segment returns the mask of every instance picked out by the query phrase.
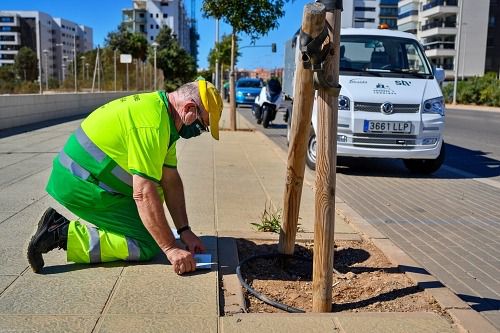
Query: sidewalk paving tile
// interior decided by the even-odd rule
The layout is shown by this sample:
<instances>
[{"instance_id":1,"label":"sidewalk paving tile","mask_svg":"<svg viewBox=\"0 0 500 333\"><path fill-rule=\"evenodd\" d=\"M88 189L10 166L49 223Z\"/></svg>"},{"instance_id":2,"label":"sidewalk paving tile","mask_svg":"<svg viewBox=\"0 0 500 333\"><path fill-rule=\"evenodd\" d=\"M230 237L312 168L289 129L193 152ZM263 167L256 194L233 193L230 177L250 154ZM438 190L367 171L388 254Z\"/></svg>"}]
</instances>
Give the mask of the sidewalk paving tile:
<instances>
[{"instance_id":1,"label":"sidewalk paving tile","mask_svg":"<svg viewBox=\"0 0 500 333\"><path fill-rule=\"evenodd\" d=\"M163 332L168 333L191 332L199 332L208 333L217 332L218 320L217 316L189 315L170 314L152 315L142 315L105 315L102 320L101 327L95 332L100 333L116 333L131 332L152 333Z\"/></svg>"},{"instance_id":2,"label":"sidewalk paving tile","mask_svg":"<svg viewBox=\"0 0 500 333\"><path fill-rule=\"evenodd\" d=\"M110 301L109 307L104 314L120 314L124 315L157 314L209 315L217 316L218 308L217 293L216 272L212 271L205 271L198 273L182 276L178 276L170 270L163 274L139 275L126 275L122 276Z\"/></svg>"},{"instance_id":3,"label":"sidewalk paving tile","mask_svg":"<svg viewBox=\"0 0 500 333\"><path fill-rule=\"evenodd\" d=\"M89 275L75 275L70 278L66 276L38 275L32 275L28 274L17 279L14 284L1 295L0 310L0 314L35 314L58 315L95 315L100 314L116 281L117 277L108 277L100 276L97 284L95 276Z\"/></svg>"},{"instance_id":4,"label":"sidewalk paving tile","mask_svg":"<svg viewBox=\"0 0 500 333\"><path fill-rule=\"evenodd\" d=\"M76 316L32 315L6 315L0 314L0 332L19 333L25 333L30 332L37 333L41 332L60 333L91 333L97 321L97 316Z\"/></svg>"}]
</instances>

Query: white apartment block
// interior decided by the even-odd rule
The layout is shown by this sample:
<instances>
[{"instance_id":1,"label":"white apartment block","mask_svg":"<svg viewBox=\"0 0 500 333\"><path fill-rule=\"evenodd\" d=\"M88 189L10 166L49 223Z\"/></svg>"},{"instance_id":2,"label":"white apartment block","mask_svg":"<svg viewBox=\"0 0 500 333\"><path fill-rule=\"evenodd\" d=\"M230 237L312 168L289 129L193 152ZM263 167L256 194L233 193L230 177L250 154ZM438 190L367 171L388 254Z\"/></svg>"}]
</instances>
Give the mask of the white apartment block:
<instances>
[{"instance_id":1,"label":"white apartment block","mask_svg":"<svg viewBox=\"0 0 500 333\"><path fill-rule=\"evenodd\" d=\"M133 0L133 8L127 8L122 10L123 17L122 21L129 31L141 33L147 38L149 44L154 42L160 30L164 26L170 26L173 36L177 39L182 47L189 52L191 47L190 42L190 34L191 24L186 11L183 0Z\"/></svg>"},{"instance_id":2,"label":"white apartment block","mask_svg":"<svg viewBox=\"0 0 500 333\"><path fill-rule=\"evenodd\" d=\"M345 28L378 28L380 24L387 23L391 29L397 29L397 16L398 0L356 0L352 1L344 1L343 5L344 7L341 16L341 25Z\"/></svg>"},{"instance_id":3,"label":"white apartment block","mask_svg":"<svg viewBox=\"0 0 500 333\"><path fill-rule=\"evenodd\" d=\"M41 69L43 83L49 76L62 81L64 71L69 63L73 61L74 53L84 52L93 48L93 32L91 28L60 18L54 18L45 13L37 11L0 11L0 66L7 64L13 64L18 51L21 47L25 46L30 48L36 52L39 62L41 61Z\"/></svg>"},{"instance_id":4,"label":"white apartment block","mask_svg":"<svg viewBox=\"0 0 500 333\"><path fill-rule=\"evenodd\" d=\"M460 5L463 5L459 48L460 46L457 75L461 77L482 76L485 70L486 46L488 30L489 0L400 0L398 6L398 30L414 33L423 45L427 56L433 65L445 69L446 77L450 78L454 76L455 66L458 54L457 49L458 42Z\"/></svg>"}]
</instances>

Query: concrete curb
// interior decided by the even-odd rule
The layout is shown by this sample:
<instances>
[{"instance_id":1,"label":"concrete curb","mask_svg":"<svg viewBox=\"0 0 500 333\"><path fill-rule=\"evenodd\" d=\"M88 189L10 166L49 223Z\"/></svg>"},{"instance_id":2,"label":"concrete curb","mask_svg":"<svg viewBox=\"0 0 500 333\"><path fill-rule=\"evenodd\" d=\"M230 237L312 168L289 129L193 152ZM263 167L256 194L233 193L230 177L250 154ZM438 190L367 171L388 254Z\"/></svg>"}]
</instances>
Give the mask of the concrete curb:
<instances>
[{"instance_id":1,"label":"concrete curb","mask_svg":"<svg viewBox=\"0 0 500 333\"><path fill-rule=\"evenodd\" d=\"M345 203L338 203L336 209L338 214L344 217L345 222L349 224L365 238L369 240L383 252L393 264L397 266L403 272L415 283L436 300L443 310L449 314L462 332L477 333L498 333L498 331L489 321L474 310L457 296L449 289L408 255L400 248L371 225Z\"/></svg>"},{"instance_id":2,"label":"concrete curb","mask_svg":"<svg viewBox=\"0 0 500 333\"><path fill-rule=\"evenodd\" d=\"M451 104L446 104L446 110L454 110L452 109L461 110L481 111L488 112L500 112L500 107L485 106L479 105L458 104L455 105Z\"/></svg>"}]
</instances>

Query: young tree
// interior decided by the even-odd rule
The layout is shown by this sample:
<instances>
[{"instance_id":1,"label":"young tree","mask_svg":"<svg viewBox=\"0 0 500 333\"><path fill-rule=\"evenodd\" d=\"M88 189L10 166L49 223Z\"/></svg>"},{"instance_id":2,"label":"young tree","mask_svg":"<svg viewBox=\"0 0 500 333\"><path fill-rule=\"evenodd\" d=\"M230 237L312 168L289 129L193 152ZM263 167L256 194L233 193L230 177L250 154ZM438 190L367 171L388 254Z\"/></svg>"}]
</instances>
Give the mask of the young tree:
<instances>
[{"instance_id":1,"label":"young tree","mask_svg":"<svg viewBox=\"0 0 500 333\"><path fill-rule=\"evenodd\" d=\"M283 7L286 0L261 0L257 1L253 0L203 0L202 8L205 16L223 20L227 23L232 26L232 49L230 73L230 98L231 104L230 125L232 130L236 130L236 115L234 71L235 61L235 48L237 34L241 32L248 34L254 42L260 36L267 34L271 30L277 28L278 24L277 20L283 16L284 12Z\"/></svg>"},{"instance_id":2,"label":"young tree","mask_svg":"<svg viewBox=\"0 0 500 333\"><path fill-rule=\"evenodd\" d=\"M156 42L158 43L157 52L157 67L161 69L164 75L165 89L168 91L174 90L183 84L188 82L194 79L196 75L196 67L194 58L185 50L181 47L177 41L172 35L172 31L168 26L164 26L160 31L156 38ZM149 57L150 62L153 63L154 59ZM152 46L149 52L153 54Z\"/></svg>"},{"instance_id":3,"label":"young tree","mask_svg":"<svg viewBox=\"0 0 500 333\"><path fill-rule=\"evenodd\" d=\"M22 47L19 51L15 58L14 68L16 73L22 80L27 81L35 81L38 77L38 61L36 53L31 49L27 47Z\"/></svg>"},{"instance_id":4,"label":"young tree","mask_svg":"<svg viewBox=\"0 0 500 333\"><path fill-rule=\"evenodd\" d=\"M105 41L105 45L113 50L117 50L121 53L127 54L131 54L135 59L140 59L143 61L147 58L148 45L146 37L140 33L135 33L129 32L123 24L118 27L118 31L109 32Z\"/></svg>"},{"instance_id":5,"label":"young tree","mask_svg":"<svg viewBox=\"0 0 500 333\"><path fill-rule=\"evenodd\" d=\"M216 44L214 48L210 49L208 57L209 65L209 70L214 72L215 64L217 59L219 60L219 64L229 67L231 63L231 35L223 35L221 41ZM242 55L238 51L238 45L239 39L238 37L236 42L235 59L235 66L238 58Z\"/></svg>"}]
</instances>

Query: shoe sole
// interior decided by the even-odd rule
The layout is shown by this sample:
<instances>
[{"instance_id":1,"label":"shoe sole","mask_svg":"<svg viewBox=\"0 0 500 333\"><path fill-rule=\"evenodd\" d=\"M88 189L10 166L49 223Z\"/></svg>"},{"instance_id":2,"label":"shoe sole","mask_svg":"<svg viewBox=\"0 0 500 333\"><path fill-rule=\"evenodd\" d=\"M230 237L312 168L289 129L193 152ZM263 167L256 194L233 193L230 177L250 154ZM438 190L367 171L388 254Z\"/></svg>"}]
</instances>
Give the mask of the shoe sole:
<instances>
[{"instance_id":1,"label":"shoe sole","mask_svg":"<svg viewBox=\"0 0 500 333\"><path fill-rule=\"evenodd\" d=\"M27 248L27 258L30 265L32 269L35 273L39 273L44 266L44 262L42 254L36 251L34 247L37 242L42 234L46 231L47 227L43 228L44 222L49 213L53 215L54 209L50 208L45 211L39 220L38 224L30 241Z\"/></svg>"}]
</instances>

